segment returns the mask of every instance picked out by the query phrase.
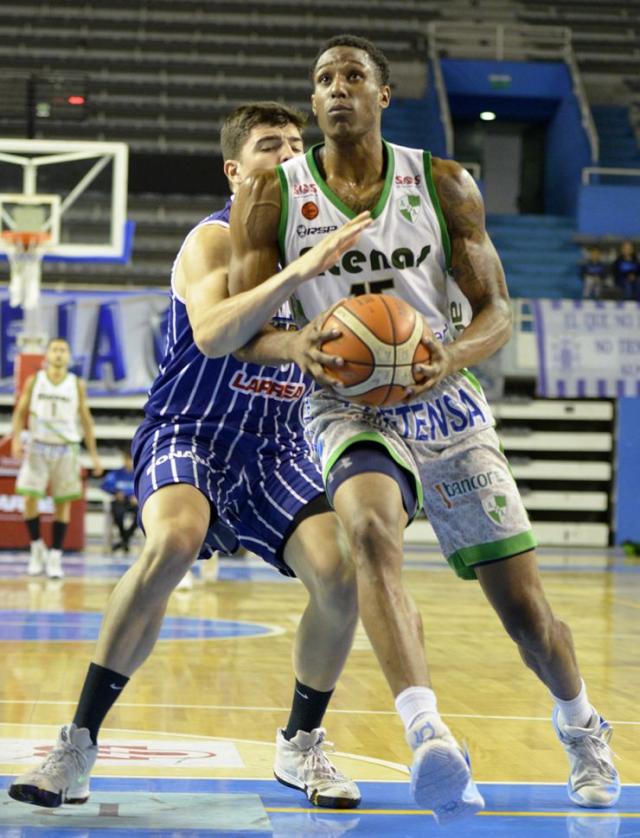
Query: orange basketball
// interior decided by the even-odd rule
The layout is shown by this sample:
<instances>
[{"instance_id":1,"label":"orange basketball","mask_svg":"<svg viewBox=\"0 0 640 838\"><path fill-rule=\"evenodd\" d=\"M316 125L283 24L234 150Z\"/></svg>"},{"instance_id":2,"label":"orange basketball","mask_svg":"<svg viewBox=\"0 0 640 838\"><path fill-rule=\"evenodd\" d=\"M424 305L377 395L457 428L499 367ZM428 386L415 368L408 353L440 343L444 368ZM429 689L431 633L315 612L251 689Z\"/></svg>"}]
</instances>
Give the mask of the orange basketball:
<instances>
[{"instance_id":1,"label":"orange basketball","mask_svg":"<svg viewBox=\"0 0 640 838\"><path fill-rule=\"evenodd\" d=\"M430 357L428 349L420 342L424 334L430 334L423 319L411 305L394 296L378 294L368 294L343 300L323 322L323 330L334 328L341 330L341 337L324 342L322 351L344 358L344 366L325 370L328 374L340 380L345 386L339 392L341 396L359 404L379 407L393 405L401 401L407 387L420 382L415 376L413 368L416 363L428 363Z\"/></svg>"}]
</instances>

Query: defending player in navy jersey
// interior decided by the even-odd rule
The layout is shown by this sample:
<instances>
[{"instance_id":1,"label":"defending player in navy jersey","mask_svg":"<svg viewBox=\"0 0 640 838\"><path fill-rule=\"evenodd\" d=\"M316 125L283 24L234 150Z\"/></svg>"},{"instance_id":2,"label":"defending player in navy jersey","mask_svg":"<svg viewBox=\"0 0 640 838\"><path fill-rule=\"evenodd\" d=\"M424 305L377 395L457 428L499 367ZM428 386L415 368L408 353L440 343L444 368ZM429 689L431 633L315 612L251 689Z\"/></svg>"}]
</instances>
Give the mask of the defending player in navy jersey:
<instances>
[{"instance_id":1,"label":"defending player in navy jersey","mask_svg":"<svg viewBox=\"0 0 640 838\"><path fill-rule=\"evenodd\" d=\"M445 557L460 577L478 580L526 663L554 696L553 726L570 759L570 800L584 807L614 806L621 791L609 744L611 729L590 704L576 661L570 629L554 615L542 589L528 517L493 428L492 414L478 383L465 368L495 353L510 337L510 311L503 267L486 232L482 199L471 177L454 161L435 159L427 152L386 143L381 136L381 114L390 102L389 65L383 53L367 40L347 35L333 38L320 49L312 66L312 105L325 142L272 171L248 179L238 191L231 218L230 291L243 292L318 241L357 212L371 210L372 223L337 266L296 290L296 310L306 319L317 318L343 296L380 289L408 300L423 316L437 337L427 342L431 355L429 364L417 365L425 381L407 390L406 403L396 408L366 408L341 400L338 395L318 388L309 398L307 434L322 465L328 495L345 528L356 565L360 615L395 699L413 753L412 788L416 801L443 821L476 813L485 804L471 779L468 758L439 715L426 664L421 617L402 581L403 529L424 503ZM260 359L260 340L243 349L244 358ZM287 335L281 337L281 356L272 342L270 358L288 357ZM452 339L466 306L471 316L465 329Z\"/></svg>"},{"instance_id":2,"label":"defending player in navy jersey","mask_svg":"<svg viewBox=\"0 0 640 838\"><path fill-rule=\"evenodd\" d=\"M14 780L9 795L18 800L48 807L88 800L90 773L97 755L97 735L104 718L135 670L146 660L156 642L170 594L200 551L234 547L236 539L287 575L298 575L310 598L297 631L294 653L295 685L292 709L286 729L277 731L275 773L279 782L304 791L314 805L347 808L357 806L361 797L357 786L333 767L322 749L322 718L351 646L357 620L355 570L340 544L338 519L327 504L320 473L309 457L300 426L301 398L310 385L294 363L269 368L236 361L229 353L241 347L282 304L299 283L334 264L370 221L365 213L256 290L228 300L227 271L229 254L228 204L205 219L189 233L176 259L171 276L171 302L166 353L145 408L145 419L135 435L133 446L136 492L147 541L141 555L119 582L109 598L97 646L72 724L62 728L55 749L42 765ZM238 109L226 120L221 137L227 178L234 189L250 171L279 164L302 151L303 115L278 103L258 103ZM324 336L309 328L293 337L294 358L301 362Z\"/></svg>"}]
</instances>

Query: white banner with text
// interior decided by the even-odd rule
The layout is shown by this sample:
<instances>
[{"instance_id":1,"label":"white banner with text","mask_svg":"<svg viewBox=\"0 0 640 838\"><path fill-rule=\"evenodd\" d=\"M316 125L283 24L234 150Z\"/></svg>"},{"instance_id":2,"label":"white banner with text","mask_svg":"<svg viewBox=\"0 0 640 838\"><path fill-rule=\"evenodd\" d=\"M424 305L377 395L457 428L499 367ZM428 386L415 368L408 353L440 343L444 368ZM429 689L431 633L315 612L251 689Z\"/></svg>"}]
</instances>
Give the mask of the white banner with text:
<instances>
[{"instance_id":1,"label":"white banner with text","mask_svg":"<svg viewBox=\"0 0 640 838\"><path fill-rule=\"evenodd\" d=\"M537 395L546 397L595 398L640 397L640 303L602 300L539 299L531 301L534 310L538 356Z\"/></svg>"}]
</instances>

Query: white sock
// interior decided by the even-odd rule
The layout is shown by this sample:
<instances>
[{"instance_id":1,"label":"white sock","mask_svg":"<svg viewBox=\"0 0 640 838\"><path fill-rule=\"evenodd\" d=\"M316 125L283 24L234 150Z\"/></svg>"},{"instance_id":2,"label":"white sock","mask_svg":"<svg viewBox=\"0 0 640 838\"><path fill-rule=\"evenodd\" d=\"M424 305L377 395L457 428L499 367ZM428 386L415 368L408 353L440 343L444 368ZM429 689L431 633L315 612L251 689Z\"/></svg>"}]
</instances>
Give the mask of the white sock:
<instances>
[{"instance_id":1,"label":"white sock","mask_svg":"<svg viewBox=\"0 0 640 838\"><path fill-rule=\"evenodd\" d=\"M577 696L571 700L563 700L556 697L552 696L559 709L560 720L566 725L586 728L594 713L593 707L588 700L585 682L581 680L581 689Z\"/></svg>"},{"instance_id":2,"label":"white sock","mask_svg":"<svg viewBox=\"0 0 640 838\"><path fill-rule=\"evenodd\" d=\"M395 705L403 723L406 731L408 732L416 718L422 714L429 714L438 718L440 717L437 709L437 699L433 690L427 687L415 686L404 690L395 698Z\"/></svg>"}]
</instances>

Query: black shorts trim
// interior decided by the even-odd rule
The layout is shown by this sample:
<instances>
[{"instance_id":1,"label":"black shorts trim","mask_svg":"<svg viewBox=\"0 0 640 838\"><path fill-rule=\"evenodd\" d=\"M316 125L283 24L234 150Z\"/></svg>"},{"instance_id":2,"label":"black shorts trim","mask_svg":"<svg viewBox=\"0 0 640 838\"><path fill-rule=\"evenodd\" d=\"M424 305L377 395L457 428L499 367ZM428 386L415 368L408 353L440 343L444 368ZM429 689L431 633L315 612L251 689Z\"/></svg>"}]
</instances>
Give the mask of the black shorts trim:
<instances>
[{"instance_id":1,"label":"black shorts trim","mask_svg":"<svg viewBox=\"0 0 640 838\"><path fill-rule=\"evenodd\" d=\"M283 554L289 539L293 534L299 525L305 520L313 516L333 511L326 494L323 492L314 497L300 509L299 509L286 531L276 555L277 559L284 562Z\"/></svg>"}]
</instances>

